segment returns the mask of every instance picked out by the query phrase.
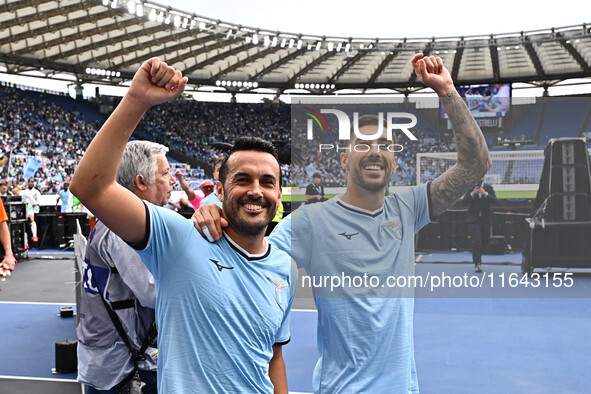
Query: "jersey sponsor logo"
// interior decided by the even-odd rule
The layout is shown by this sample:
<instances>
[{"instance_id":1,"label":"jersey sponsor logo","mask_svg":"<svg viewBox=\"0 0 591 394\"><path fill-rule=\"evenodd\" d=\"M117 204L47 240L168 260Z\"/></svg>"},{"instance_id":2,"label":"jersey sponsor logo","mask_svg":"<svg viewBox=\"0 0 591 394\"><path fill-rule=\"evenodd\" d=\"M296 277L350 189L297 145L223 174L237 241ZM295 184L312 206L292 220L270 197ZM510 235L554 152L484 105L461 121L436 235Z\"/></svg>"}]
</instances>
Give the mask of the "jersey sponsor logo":
<instances>
[{"instance_id":1,"label":"jersey sponsor logo","mask_svg":"<svg viewBox=\"0 0 591 394\"><path fill-rule=\"evenodd\" d=\"M345 232L337 234L343 236L349 240L351 240L353 236L360 234L358 233L360 232L348 234Z\"/></svg>"},{"instance_id":2,"label":"jersey sponsor logo","mask_svg":"<svg viewBox=\"0 0 591 394\"><path fill-rule=\"evenodd\" d=\"M235 267L230 267L221 265L218 260L215 260L210 258L209 260L216 265L217 269L221 272L223 269L227 269L230 270L234 268Z\"/></svg>"},{"instance_id":3,"label":"jersey sponsor logo","mask_svg":"<svg viewBox=\"0 0 591 394\"><path fill-rule=\"evenodd\" d=\"M389 221L385 223L382 224L382 227L386 228L388 227L392 228L394 236L396 239L401 240L402 238L401 230L400 225L400 220L397 216L393 221Z\"/></svg>"},{"instance_id":4,"label":"jersey sponsor logo","mask_svg":"<svg viewBox=\"0 0 591 394\"><path fill-rule=\"evenodd\" d=\"M110 273L109 269L101 267L95 266L90 266L88 259L85 259L83 269L83 288L86 293L94 294L98 294L99 288L104 289L107 283Z\"/></svg>"},{"instance_id":5,"label":"jersey sponsor logo","mask_svg":"<svg viewBox=\"0 0 591 394\"><path fill-rule=\"evenodd\" d=\"M282 289L288 286L288 284L284 282L280 282L273 278L269 276L268 275L268 279L272 281L276 288L276 299L279 305L282 305Z\"/></svg>"}]
</instances>

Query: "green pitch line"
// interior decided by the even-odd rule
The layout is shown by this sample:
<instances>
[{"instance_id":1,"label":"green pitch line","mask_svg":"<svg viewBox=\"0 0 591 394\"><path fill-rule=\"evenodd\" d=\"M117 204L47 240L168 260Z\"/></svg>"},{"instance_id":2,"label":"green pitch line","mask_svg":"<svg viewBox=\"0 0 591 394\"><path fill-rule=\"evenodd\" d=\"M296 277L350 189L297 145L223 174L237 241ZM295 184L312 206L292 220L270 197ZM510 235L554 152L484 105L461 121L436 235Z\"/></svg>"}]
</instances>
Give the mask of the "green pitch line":
<instances>
[{"instance_id":1,"label":"green pitch line","mask_svg":"<svg viewBox=\"0 0 591 394\"><path fill-rule=\"evenodd\" d=\"M537 191L520 190L518 191L496 191L497 198L502 199L535 199L536 197ZM305 202L306 200L303 194L285 194L281 197L283 202ZM326 198L332 198L337 194L326 194Z\"/></svg>"}]
</instances>

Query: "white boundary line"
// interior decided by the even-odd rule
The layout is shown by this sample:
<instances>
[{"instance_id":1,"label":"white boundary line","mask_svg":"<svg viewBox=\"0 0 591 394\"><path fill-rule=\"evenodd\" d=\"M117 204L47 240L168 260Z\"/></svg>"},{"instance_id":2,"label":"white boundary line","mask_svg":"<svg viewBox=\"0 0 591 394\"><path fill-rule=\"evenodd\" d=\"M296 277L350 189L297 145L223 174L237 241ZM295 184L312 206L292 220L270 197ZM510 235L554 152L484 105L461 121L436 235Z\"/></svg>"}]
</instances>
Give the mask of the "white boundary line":
<instances>
[{"instance_id":1,"label":"white boundary line","mask_svg":"<svg viewBox=\"0 0 591 394\"><path fill-rule=\"evenodd\" d=\"M21 301L23 302L15 301L0 301L0 304L16 304L35 305L75 305L75 303L64 303L46 302L29 302Z\"/></svg>"},{"instance_id":2,"label":"white boundary line","mask_svg":"<svg viewBox=\"0 0 591 394\"><path fill-rule=\"evenodd\" d=\"M46 378L29 377L25 376L16 376L0 375L0 379L18 380L39 381L63 382L68 383L73 383L80 384L74 379L68 379Z\"/></svg>"}]
</instances>

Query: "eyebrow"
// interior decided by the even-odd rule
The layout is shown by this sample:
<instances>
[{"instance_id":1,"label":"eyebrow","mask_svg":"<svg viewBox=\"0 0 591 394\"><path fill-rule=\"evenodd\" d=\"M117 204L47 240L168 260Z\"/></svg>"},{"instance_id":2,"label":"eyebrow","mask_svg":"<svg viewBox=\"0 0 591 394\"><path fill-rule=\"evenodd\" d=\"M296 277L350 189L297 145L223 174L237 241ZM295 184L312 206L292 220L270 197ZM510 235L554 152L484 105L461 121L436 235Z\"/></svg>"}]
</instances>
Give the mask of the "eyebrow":
<instances>
[{"instance_id":1,"label":"eyebrow","mask_svg":"<svg viewBox=\"0 0 591 394\"><path fill-rule=\"evenodd\" d=\"M250 178L252 178L252 175L248 173L242 172L241 172L234 174L231 179L235 179L236 177L240 177L242 176ZM265 178L271 178L275 180L278 178L275 175L271 174L265 174L260 177Z\"/></svg>"}]
</instances>

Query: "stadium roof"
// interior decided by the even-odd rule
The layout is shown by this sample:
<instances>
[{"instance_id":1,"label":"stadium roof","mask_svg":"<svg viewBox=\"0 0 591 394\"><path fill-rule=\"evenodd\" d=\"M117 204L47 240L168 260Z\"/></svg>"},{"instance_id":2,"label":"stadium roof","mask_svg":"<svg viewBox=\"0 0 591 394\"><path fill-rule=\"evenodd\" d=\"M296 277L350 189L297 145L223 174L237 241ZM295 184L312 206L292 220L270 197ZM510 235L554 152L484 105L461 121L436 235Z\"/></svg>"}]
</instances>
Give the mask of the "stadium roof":
<instances>
[{"instance_id":1,"label":"stadium roof","mask_svg":"<svg viewBox=\"0 0 591 394\"><path fill-rule=\"evenodd\" d=\"M303 89L316 93L328 93L342 89L365 89L388 88L404 91L422 88L412 70L410 60L415 52L441 56L457 84L504 82L534 82L540 85L550 85L561 80L591 76L591 29L586 24L541 30L480 36L382 39L330 37L272 31L220 21L153 3L136 0L0 0L0 61L9 73L58 77L83 83L90 82L117 85L129 80L142 62L153 56L157 56L181 70L195 87L212 86L228 92L246 92L260 88L271 88L281 92L290 89Z\"/></svg>"}]
</instances>

